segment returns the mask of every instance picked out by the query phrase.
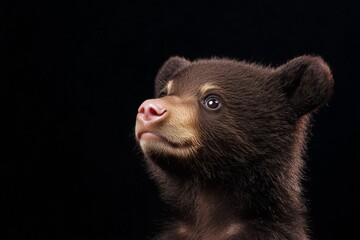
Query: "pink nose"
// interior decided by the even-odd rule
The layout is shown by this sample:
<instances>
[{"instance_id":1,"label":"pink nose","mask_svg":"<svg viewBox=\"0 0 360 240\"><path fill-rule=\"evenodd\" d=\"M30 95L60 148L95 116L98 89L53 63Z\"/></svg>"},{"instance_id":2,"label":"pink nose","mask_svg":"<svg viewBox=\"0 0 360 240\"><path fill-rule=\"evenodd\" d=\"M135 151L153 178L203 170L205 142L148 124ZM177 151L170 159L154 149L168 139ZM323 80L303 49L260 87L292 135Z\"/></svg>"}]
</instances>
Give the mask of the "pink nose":
<instances>
[{"instance_id":1,"label":"pink nose","mask_svg":"<svg viewBox=\"0 0 360 240\"><path fill-rule=\"evenodd\" d=\"M154 121L161 119L166 111L165 107L160 104L157 100L151 99L143 102L140 106L138 110L138 118L143 121L145 122L149 122Z\"/></svg>"}]
</instances>

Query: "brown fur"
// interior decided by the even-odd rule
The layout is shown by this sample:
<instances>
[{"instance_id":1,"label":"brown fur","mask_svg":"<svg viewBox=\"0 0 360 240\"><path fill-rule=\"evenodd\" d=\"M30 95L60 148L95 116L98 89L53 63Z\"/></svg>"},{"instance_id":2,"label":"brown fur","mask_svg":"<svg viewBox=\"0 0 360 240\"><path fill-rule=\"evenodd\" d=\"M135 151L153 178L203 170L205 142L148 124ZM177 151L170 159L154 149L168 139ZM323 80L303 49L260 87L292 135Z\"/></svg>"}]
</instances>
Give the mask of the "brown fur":
<instances>
[{"instance_id":1,"label":"brown fur","mask_svg":"<svg viewBox=\"0 0 360 240\"><path fill-rule=\"evenodd\" d=\"M329 68L320 57L304 56L294 59L276 69L227 59L210 59L191 62L179 57L170 58L160 70L155 81L155 94L158 99L151 102L167 109L159 118L150 123L137 118L136 135L146 159L150 174L158 183L162 191L162 197L171 207L173 216L157 239L161 240L170 239L204 240L219 239L229 240L236 239L246 240L267 239L307 239L307 228L305 218L305 207L301 192L301 183L303 164L302 156L304 153L308 123L311 113L326 103L331 95L333 86L332 76ZM204 107L204 101L209 94L214 94L220 99L221 105L218 110L210 110ZM140 134L145 131L154 132L159 138L142 139ZM139 108L139 114L143 114L144 109Z\"/></svg>"}]
</instances>

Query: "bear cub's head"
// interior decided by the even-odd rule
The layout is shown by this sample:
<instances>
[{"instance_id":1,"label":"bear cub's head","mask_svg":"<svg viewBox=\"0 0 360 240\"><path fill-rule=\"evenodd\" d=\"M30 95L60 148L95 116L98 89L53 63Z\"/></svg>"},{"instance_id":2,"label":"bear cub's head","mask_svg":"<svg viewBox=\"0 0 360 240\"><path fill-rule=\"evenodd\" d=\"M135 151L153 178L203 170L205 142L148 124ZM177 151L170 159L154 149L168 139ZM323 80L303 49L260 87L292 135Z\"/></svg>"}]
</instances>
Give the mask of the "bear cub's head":
<instances>
[{"instance_id":1,"label":"bear cub's head","mask_svg":"<svg viewBox=\"0 0 360 240\"><path fill-rule=\"evenodd\" d=\"M196 178L202 181L215 181L233 178L249 171L254 172L264 164L268 167L289 169L301 156L304 146L307 124L310 113L326 103L332 93L333 81L330 69L320 57L308 56L301 56L275 68L226 59L205 59L192 62L180 57L171 57L160 69L155 81L155 99L145 100L138 109L135 131L136 137L151 169L157 171L163 171L182 178Z\"/></svg>"}]
</instances>

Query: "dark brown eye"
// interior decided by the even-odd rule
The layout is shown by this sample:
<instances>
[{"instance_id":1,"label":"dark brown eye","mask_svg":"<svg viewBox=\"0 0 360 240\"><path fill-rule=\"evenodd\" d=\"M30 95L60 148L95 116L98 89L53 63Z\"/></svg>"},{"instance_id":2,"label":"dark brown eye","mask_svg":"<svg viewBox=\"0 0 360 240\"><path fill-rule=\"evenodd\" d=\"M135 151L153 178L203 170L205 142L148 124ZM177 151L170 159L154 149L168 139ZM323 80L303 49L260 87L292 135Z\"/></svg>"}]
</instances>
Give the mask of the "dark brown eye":
<instances>
[{"instance_id":1,"label":"dark brown eye","mask_svg":"<svg viewBox=\"0 0 360 240\"><path fill-rule=\"evenodd\" d=\"M167 92L163 90L159 93L159 94L157 98L161 98L166 96L167 94Z\"/></svg>"},{"instance_id":2,"label":"dark brown eye","mask_svg":"<svg viewBox=\"0 0 360 240\"><path fill-rule=\"evenodd\" d=\"M211 95L207 97L204 102L205 107L211 110L216 110L220 108L221 104L221 103L218 97L213 95Z\"/></svg>"}]
</instances>

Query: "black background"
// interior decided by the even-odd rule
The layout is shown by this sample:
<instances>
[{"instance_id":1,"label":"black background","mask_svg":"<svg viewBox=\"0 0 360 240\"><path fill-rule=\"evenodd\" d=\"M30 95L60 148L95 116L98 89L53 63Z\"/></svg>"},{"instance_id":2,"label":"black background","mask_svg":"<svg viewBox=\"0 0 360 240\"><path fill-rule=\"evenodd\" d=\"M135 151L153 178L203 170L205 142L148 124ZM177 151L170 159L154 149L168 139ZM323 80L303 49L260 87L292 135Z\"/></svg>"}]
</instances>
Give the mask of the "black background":
<instances>
[{"instance_id":1,"label":"black background","mask_svg":"<svg viewBox=\"0 0 360 240\"><path fill-rule=\"evenodd\" d=\"M360 89L359 7L354 3L343 1L188 1L111 1L67 1L53 1L1 2L0 73L2 103L1 146L3 155L0 168L1 184L1 232L8 235L5 239L118 239L143 239L154 234L160 228L157 220L164 214L156 187L147 175L133 137L134 122L138 105L153 94L153 80L158 69L169 56L178 55L193 59L215 56L236 58L276 66L291 58L304 54L321 55L332 68L335 81L335 91L330 104L314 115L312 134L308 149L305 194L309 201L309 220L313 239L346 239L358 234L360 209L359 186L359 130L360 110L358 93Z\"/></svg>"}]
</instances>

